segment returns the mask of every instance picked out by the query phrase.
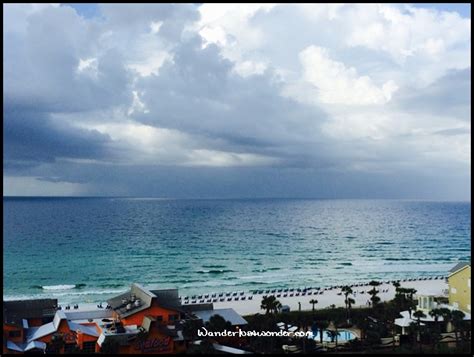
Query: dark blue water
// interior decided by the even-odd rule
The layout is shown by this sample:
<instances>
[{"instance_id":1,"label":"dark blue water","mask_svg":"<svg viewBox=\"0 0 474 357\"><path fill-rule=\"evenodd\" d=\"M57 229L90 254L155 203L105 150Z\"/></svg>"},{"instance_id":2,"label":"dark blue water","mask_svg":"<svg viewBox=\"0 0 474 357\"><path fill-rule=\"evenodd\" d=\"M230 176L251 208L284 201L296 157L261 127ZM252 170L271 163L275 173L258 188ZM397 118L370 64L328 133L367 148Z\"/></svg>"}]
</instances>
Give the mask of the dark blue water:
<instances>
[{"instance_id":1,"label":"dark blue water","mask_svg":"<svg viewBox=\"0 0 474 357\"><path fill-rule=\"evenodd\" d=\"M294 199L228 200L178 200L111 198L4 198L4 299L51 296L65 302L102 300L124 290L134 281L155 288L178 287L182 293L247 290L255 288L338 284L376 279L445 274L459 260L470 260L471 202L446 202L379 200L310 200Z\"/></svg>"}]
</instances>

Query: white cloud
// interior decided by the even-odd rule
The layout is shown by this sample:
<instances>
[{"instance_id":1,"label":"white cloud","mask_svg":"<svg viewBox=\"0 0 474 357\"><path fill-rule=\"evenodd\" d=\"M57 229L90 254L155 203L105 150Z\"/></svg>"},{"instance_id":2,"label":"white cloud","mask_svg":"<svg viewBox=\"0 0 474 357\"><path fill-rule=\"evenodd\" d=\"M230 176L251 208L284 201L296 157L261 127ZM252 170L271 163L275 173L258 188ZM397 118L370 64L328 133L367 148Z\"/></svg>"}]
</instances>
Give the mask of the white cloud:
<instances>
[{"instance_id":1,"label":"white cloud","mask_svg":"<svg viewBox=\"0 0 474 357\"><path fill-rule=\"evenodd\" d=\"M200 166L223 167L248 166L265 166L278 163L278 159L255 154L228 152L219 151L203 149L198 149L192 151L188 156L189 160L183 164L186 166Z\"/></svg>"},{"instance_id":2,"label":"white cloud","mask_svg":"<svg viewBox=\"0 0 474 357\"><path fill-rule=\"evenodd\" d=\"M7 160L12 170L28 170L27 164L47 162L50 167L66 162L72 165L147 166L166 165L184 167L300 167L323 171L329 168L343 172L358 168L369 172L402 167L421 171L460 163L459 171L465 173L466 162L470 162L470 135L466 135L470 101L468 79L470 64L470 19L434 10L418 10L409 5L295 4L171 5L99 5L102 16L91 19L79 16L72 7L46 7L38 8L6 6L4 77L6 111L4 127L8 133Z\"/></svg>"},{"instance_id":3,"label":"white cloud","mask_svg":"<svg viewBox=\"0 0 474 357\"><path fill-rule=\"evenodd\" d=\"M158 52L151 53L147 56L141 57L140 59L136 58L131 61L128 65L128 67L136 71L139 75L144 77L149 76L153 74L157 75L160 68L166 60L172 59L168 52L161 51L156 51Z\"/></svg>"},{"instance_id":4,"label":"white cloud","mask_svg":"<svg viewBox=\"0 0 474 357\"><path fill-rule=\"evenodd\" d=\"M136 112L139 112L148 113L149 111L146 107L144 103L140 100L140 97L137 91L133 91L133 101L131 106L128 111L128 115L130 115Z\"/></svg>"},{"instance_id":5,"label":"white cloud","mask_svg":"<svg viewBox=\"0 0 474 357\"><path fill-rule=\"evenodd\" d=\"M158 33L160 29L163 24L163 22L161 21L152 21L150 24L150 31L152 34L156 34Z\"/></svg>"},{"instance_id":6,"label":"white cloud","mask_svg":"<svg viewBox=\"0 0 474 357\"><path fill-rule=\"evenodd\" d=\"M378 87L369 76L360 76L355 68L351 67L347 67L342 63L331 59L327 50L323 48L315 46L310 46L302 51L299 56L303 69L303 81L308 84L314 87L308 97L307 85L303 85L301 89L302 93L298 93L298 89L292 88L287 89L287 93L303 101L318 104L322 103L331 104L358 105L383 104L389 101L392 95L398 88L396 84L391 80L384 83L382 87Z\"/></svg>"},{"instance_id":7,"label":"white cloud","mask_svg":"<svg viewBox=\"0 0 474 357\"><path fill-rule=\"evenodd\" d=\"M80 59L79 62L77 69L77 73L82 75L86 75L90 77L90 78L97 79L99 74L98 69L98 63L97 58L89 58L85 59Z\"/></svg>"}]
</instances>

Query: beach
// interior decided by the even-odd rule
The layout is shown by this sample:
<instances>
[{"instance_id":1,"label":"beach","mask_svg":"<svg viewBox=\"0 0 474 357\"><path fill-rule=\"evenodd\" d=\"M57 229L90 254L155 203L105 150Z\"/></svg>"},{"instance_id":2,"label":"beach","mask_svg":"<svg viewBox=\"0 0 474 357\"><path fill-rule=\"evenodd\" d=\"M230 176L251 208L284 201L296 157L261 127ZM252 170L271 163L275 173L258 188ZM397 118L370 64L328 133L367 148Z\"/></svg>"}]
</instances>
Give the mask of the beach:
<instances>
[{"instance_id":1,"label":"beach","mask_svg":"<svg viewBox=\"0 0 474 357\"><path fill-rule=\"evenodd\" d=\"M337 295L342 292L340 288L332 287L323 287L318 290L313 288L306 291L306 296L301 296L302 290L299 296L295 296L298 289L294 288L293 296L277 297L281 304L289 306L290 311L297 311L301 302L301 311L307 311L312 310L312 304L309 302L314 299L319 302L315 305L315 310L328 308L333 304L337 307L345 307L343 294ZM238 313L243 316L264 312L260 307L262 299L265 295L281 295L284 293L268 293L256 294L246 291L242 296L240 291L223 293L226 301L222 301L213 302L214 309L232 308ZM418 292L413 296L428 294L439 296L447 296L448 285L444 277L440 279L432 279L420 278L409 281L400 281L400 286L404 288L414 288ZM371 296L366 292L373 288L366 282L352 287L354 293L352 297L355 301L351 308L368 307L367 303ZM395 289L392 283L384 282L376 288L382 303L393 299L395 295ZM74 309L72 306L68 313L104 310L97 307L97 304L87 303L78 303L78 309ZM185 303L184 296L181 296L181 302L183 306L193 305L191 297L189 296L189 303ZM235 299L234 292L239 298L238 302ZM196 304L200 303L201 299L196 299ZM213 293L203 294L211 297ZM228 293L232 295L228 297L224 295ZM232 296L232 301L226 300ZM209 299L203 299L205 304ZM104 301L103 306L108 305ZM62 304L63 310L66 305ZM219 299L218 295L221 293L215 293ZM311 295L307 294L311 291Z\"/></svg>"},{"instance_id":2,"label":"beach","mask_svg":"<svg viewBox=\"0 0 474 357\"><path fill-rule=\"evenodd\" d=\"M277 297L281 304L289 306L291 311L297 311L301 302L301 310L312 310L312 305L309 300L315 299L319 302L315 305L315 309L322 309L330 307L333 303L337 307L345 307L344 300L344 295L337 295L341 292L341 288L333 288L329 290L318 290L324 293L315 295L296 296L290 297ZM263 296L268 295L276 295L263 293L264 294L244 294L245 300L234 301L214 302L214 309L227 308L232 308L238 313L243 316L258 313L265 313L260 307ZM413 288L418 291L414 296L426 294L432 294L442 296L446 296L448 285L444 278L429 280L417 279L413 281L401 281L400 286L404 288ZM368 307L367 301L370 299L370 295L366 293L373 287L364 285L352 288L355 293L352 298L356 301L352 308L363 307ZM392 300L395 295L395 288L392 283L385 282L376 288L380 291L378 294L382 302ZM251 300L247 299L252 296ZM313 289L312 291L318 291Z\"/></svg>"}]
</instances>

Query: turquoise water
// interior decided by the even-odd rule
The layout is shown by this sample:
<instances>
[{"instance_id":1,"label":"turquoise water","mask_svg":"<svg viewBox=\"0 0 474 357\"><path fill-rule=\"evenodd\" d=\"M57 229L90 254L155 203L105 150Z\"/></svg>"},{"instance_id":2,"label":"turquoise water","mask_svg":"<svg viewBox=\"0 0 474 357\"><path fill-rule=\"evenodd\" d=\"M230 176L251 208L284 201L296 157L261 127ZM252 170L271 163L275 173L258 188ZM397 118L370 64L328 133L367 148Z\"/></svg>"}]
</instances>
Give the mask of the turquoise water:
<instances>
[{"instance_id":1,"label":"turquoise water","mask_svg":"<svg viewBox=\"0 0 474 357\"><path fill-rule=\"evenodd\" d=\"M445 274L457 261L470 259L471 203L461 202L401 201L393 200L305 200L301 199L181 200L110 198L4 198L4 298L56 297L62 302L94 302L106 299L123 291L134 281L155 288L178 287L182 294L288 287L321 286L379 279L386 279Z\"/></svg>"},{"instance_id":2,"label":"turquoise water","mask_svg":"<svg viewBox=\"0 0 474 357\"><path fill-rule=\"evenodd\" d=\"M337 335L338 342L342 342L352 340L356 338L355 334L353 332L346 330L338 330L338 337ZM327 330L324 330L323 335L323 341L328 342L335 342L331 339L330 335ZM316 334L311 337L316 341L320 341L320 333L319 330Z\"/></svg>"}]
</instances>

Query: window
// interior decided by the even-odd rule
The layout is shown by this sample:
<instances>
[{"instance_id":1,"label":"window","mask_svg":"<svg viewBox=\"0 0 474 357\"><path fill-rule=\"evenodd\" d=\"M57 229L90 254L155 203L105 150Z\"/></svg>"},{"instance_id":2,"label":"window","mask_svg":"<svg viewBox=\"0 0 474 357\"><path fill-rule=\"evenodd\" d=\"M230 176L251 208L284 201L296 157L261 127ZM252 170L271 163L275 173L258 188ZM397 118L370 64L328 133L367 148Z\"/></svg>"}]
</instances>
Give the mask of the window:
<instances>
[{"instance_id":1,"label":"window","mask_svg":"<svg viewBox=\"0 0 474 357\"><path fill-rule=\"evenodd\" d=\"M9 337L20 337L21 335L21 331L19 330L13 330L15 331L10 331L9 333Z\"/></svg>"},{"instance_id":2,"label":"window","mask_svg":"<svg viewBox=\"0 0 474 357\"><path fill-rule=\"evenodd\" d=\"M456 288L452 287L451 289L451 293L456 294L454 293L458 293L457 292Z\"/></svg>"}]
</instances>

